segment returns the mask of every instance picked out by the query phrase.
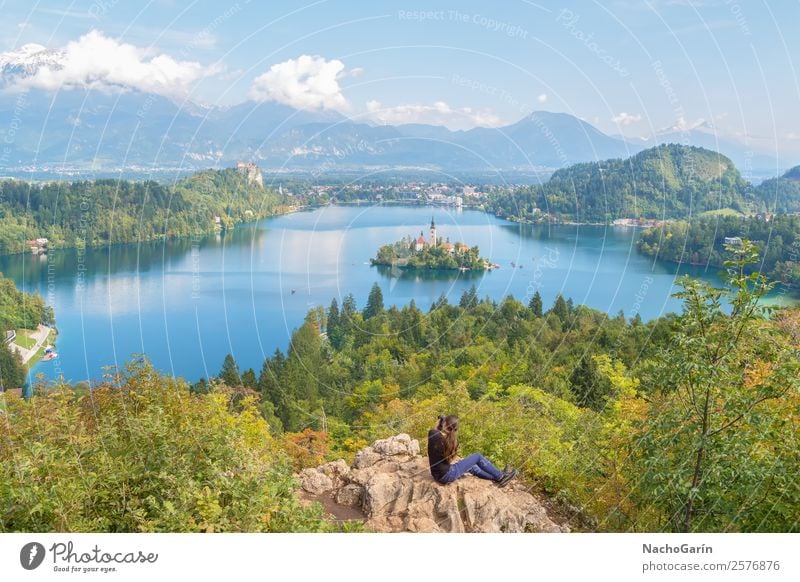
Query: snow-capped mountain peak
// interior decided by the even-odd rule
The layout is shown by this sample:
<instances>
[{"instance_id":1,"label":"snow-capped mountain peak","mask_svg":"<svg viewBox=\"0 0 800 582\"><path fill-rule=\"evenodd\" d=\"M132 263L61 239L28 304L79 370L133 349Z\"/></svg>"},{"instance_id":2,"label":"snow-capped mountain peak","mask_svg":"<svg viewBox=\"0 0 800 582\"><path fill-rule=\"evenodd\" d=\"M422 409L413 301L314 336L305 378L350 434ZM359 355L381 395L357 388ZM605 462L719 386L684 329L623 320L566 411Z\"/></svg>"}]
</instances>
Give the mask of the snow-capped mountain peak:
<instances>
[{"instance_id":1,"label":"snow-capped mountain peak","mask_svg":"<svg viewBox=\"0 0 800 582\"><path fill-rule=\"evenodd\" d=\"M41 67L48 67L53 69L60 68L64 55L63 50L49 49L39 44L29 43L15 50L0 53L0 74L6 84L14 77L34 75Z\"/></svg>"}]
</instances>

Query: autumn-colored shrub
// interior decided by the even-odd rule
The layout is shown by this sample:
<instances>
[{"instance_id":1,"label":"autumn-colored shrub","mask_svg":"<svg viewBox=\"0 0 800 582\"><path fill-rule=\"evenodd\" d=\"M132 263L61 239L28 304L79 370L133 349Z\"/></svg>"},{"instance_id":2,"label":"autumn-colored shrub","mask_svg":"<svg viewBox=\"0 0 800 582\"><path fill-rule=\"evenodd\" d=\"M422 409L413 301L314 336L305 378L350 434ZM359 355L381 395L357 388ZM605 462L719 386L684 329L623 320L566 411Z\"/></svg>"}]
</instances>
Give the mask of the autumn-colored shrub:
<instances>
[{"instance_id":1,"label":"autumn-colored shrub","mask_svg":"<svg viewBox=\"0 0 800 582\"><path fill-rule=\"evenodd\" d=\"M65 385L26 401L9 395L5 414L0 414L0 531L151 532L289 531L323 531L331 528L320 516L319 509L300 507L293 494L294 485L287 457L272 438L252 396L231 405L231 394L223 389L204 394L192 394L185 383L157 373L146 361L130 363L126 372L82 396Z\"/></svg>"}]
</instances>

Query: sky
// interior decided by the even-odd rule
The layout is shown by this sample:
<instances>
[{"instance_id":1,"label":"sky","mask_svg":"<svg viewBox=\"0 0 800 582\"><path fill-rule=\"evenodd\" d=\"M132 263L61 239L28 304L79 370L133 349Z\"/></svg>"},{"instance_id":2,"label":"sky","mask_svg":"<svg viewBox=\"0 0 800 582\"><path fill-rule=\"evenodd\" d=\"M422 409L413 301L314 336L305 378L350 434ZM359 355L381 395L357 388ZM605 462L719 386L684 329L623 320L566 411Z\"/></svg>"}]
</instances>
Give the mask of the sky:
<instances>
[{"instance_id":1,"label":"sky","mask_svg":"<svg viewBox=\"0 0 800 582\"><path fill-rule=\"evenodd\" d=\"M28 86L48 89L90 86L108 90L141 90L206 104L229 106L246 100L275 101L299 108L334 111L376 123L434 122L454 129L511 124L535 110L565 112L584 119L606 133L645 138L667 128L712 127L723 136L746 140L761 149L800 153L800 34L800 0L610 0L606 2L460 1L345 2L336 0L239 2L156 0L126 3L119 0L0 1L0 57L23 50L59 49L66 65L58 71L46 70L25 80Z\"/></svg>"}]
</instances>

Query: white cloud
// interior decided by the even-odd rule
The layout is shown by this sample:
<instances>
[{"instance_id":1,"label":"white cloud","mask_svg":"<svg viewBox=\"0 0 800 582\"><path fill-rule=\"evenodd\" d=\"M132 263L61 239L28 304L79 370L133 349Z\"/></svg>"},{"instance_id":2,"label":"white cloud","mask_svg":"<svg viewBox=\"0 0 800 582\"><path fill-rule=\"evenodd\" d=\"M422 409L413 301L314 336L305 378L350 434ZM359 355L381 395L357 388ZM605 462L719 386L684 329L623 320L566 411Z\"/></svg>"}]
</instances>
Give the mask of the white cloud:
<instances>
[{"instance_id":1,"label":"white cloud","mask_svg":"<svg viewBox=\"0 0 800 582\"><path fill-rule=\"evenodd\" d=\"M379 123L393 125L408 123L421 123L446 126L451 129L468 129L476 126L497 127L504 124L503 120L489 110L476 110L469 107L453 108L444 101L437 101L431 105L419 104L409 104L393 106L385 106L374 100L367 103L367 112L369 118Z\"/></svg>"},{"instance_id":2,"label":"white cloud","mask_svg":"<svg viewBox=\"0 0 800 582\"><path fill-rule=\"evenodd\" d=\"M299 109L347 110L350 106L342 93L338 80L347 75L344 64L339 60L327 60L320 56L302 55L296 59L291 59L271 66L268 71L255 78L249 92L249 98L258 101L274 101Z\"/></svg>"},{"instance_id":3,"label":"white cloud","mask_svg":"<svg viewBox=\"0 0 800 582\"><path fill-rule=\"evenodd\" d=\"M546 102L548 97L547 94L543 93L538 96L537 99L539 103L544 103Z\"/></svg>"},{"instance_id":4,"label":"white cloud","mask_svg":"<svg viewBox=\"0 0 800 582\"><path fill-rule=\"evenodd\" d=\"M13 77L10 81L11 87L50 89L84 88L105 90L114 89L132 89L169 96L185 95L194 83L205 76L217 74L223 68L218 65L207 66L191 61L179 61L166 54L156 54L152 51L121 42L106 36L101 31L93 30L74 41L70 41L64 48L53 50L38 46L36 53L26 55L34 65L30 74ZM13 53L1 53L0 59L18 56L19 51ZM29 48L36 45L25 45Z\"/></svg>"},{"instance_id":5,"label":"white cloud","mask_svg":"<svg viewBox=\"0 0 800 582\"><path fill-rule=\"evenodd\" d=\"M364 72L364 69L360 67L355 67L357 68L350 69L342 73L341 77L353 77L353 78L361 76Z\"/></svg>"},{"instance_id":6,"label":"white cloud","mask_svg":"<svg viewBox=\"0 0 800 582\"><path fill-rule=\"evenodd\" d=\"M615 123L625 126L640 122L643 117L639 114L630 114L623 111L616 115L610 119Z\"/></svg>"}]
</instances>

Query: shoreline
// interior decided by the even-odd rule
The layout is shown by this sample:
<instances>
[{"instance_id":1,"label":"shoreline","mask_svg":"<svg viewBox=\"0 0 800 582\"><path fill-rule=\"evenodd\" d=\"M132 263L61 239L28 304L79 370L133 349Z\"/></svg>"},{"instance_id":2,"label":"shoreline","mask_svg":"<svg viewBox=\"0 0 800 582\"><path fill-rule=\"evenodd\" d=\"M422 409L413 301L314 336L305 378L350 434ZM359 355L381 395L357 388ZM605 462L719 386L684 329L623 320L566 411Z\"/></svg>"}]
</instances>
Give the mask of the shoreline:
<instances>
[{"instance_id":1,"label":"shoreline","mask_svg":"<svg viewBox=\"0 0 800 582\"><path fill-rule=\"evenodd\" d=\"M411 267L384 263L371 262L370 267L398 268L406 272L467 272L474 273L487 272L500 267L487 267L482 269L460 268L447 268L445 267L429 268Z\"/></svg>"},{"instance_id":2,"label":"shoreline","mask_svg":"<svg viewBox=\"0 0 800 582\"><path fill-rule=\"evenodd\" d=\"M0 257L31 256L46 256L51 253L57 253L62 251L110 248L127 245L144 244L192 239L198 237L197 233L185 235L161 236L148 239L142 239L130 241L118 241L111 243L90 244L61 246L50 249L44 252L36 253L31 253L29 249L17 252L0 252ZM235 223L232 228L226 229L203 232L199 236L201 238L226 232L231 231L243 226L256 224L264 220L319 208L324 206L303 205L305 206L290 207L290 210L267 215L254 220L251 220Z\"/></svg>"}]
</instances>

